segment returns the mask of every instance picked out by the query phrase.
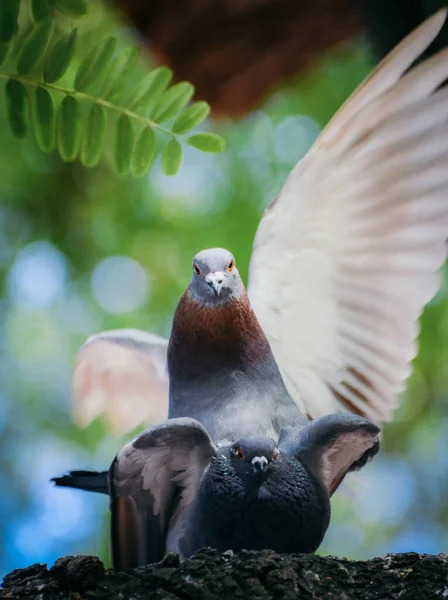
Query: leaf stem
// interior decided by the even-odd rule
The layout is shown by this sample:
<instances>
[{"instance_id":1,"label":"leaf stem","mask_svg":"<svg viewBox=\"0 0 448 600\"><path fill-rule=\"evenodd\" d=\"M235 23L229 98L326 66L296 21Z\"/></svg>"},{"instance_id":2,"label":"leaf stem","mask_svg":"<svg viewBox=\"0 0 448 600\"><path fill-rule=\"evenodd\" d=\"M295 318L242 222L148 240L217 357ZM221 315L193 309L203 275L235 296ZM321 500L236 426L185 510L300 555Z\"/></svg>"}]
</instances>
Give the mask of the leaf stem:
<instances>
[{"instance_id":1,"label":"leaf stem","mask_svg":"<svg viewBox=\"0 0 448 600\"><path fill-rule=\"evenodd\" d=\"M118 112L161 131L161 132L177 139L178 136L170 130L143 116L135 112L112 103L105 99L96 97L77 90L72 90L48 83L20 75L14 74L6 74L0 72L0 79L14 79L26 85L29 85L35 87L41 86L64 94L69 95L98 104L110 110Z\"/></svg>"}]
</instances>

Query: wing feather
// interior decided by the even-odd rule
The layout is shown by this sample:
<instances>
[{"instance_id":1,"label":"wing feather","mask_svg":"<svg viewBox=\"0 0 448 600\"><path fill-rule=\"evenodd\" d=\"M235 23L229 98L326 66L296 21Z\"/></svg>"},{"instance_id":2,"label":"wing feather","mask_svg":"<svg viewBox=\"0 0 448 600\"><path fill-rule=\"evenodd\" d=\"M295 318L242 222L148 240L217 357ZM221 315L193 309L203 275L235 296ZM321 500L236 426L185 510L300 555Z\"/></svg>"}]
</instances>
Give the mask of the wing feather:
<instances>
[{"instance_id":1,"label":"wing feather","mask_svg":"<svg viewBox=\"0 0 448 600\"><path fill-rule=\"evenodd\" d=\"M351 415L328 415L312 422L300 430L292 428L286 428L280 432L279 447L281 451L294 456L307 466L310 470L321 482L327 490L330 496L334 493L348 472L359 470L372 460L379 450L379 440L380 430L376 425L362 418Z\"/></svg>"},{"instance_id":2,"label":"wing feather","mask_svg":"<svg viewBox=\"0 0 448 600\"><path fill-rule=\"evenodd\" d=\"M321 134L307 155L293 169L280 194L266 211L257 231L251 261L248 291L251 302L270 343L288 389L296 403L312 418L345 409L378 421L390 419L397 402L397 398L411 372L411 362L417 353L418 321L425 305L433 298L440 286L439 270L446 258L448 231L448 89L439 87L448 77L448 48L414 67L410 68L438 34L446 18L445 8L437 13L404 39L347 101Z\"/></svg>"},{"instance_id":3,"label":"wing feather","mask_svg":"<svg viewBox=\"0 0 448 600\"><path fill-rule=\"evenodd\" d=\"M73 405L73 415L76 422L84 427L99 415L103 415L111 429L117 435L121 435L131 430L142 423L147 424L167 417L168 409L167 339L145 332L133 329L110 330L90 337L79 351L72 381Z\"/></svg>"},{"instance_id":4,"label":"wing feather","mask_svg":"<svg viewBox=\"0 0 448 600\"><path fill-rule=\"evenodd\" d=\"M160 423L145 431L126 444L118 454L111 468L110 476L111 486L111 511L112 555L114 559L114 567L118 570L135 567L159 561L168 549L167 542L170 532L180 525L186 509L193 499L202 473L209 463L215 448L206 430L195 419L179 418ZM171 543L177 543L175 538Z\"/></svg>"}]
</instances>

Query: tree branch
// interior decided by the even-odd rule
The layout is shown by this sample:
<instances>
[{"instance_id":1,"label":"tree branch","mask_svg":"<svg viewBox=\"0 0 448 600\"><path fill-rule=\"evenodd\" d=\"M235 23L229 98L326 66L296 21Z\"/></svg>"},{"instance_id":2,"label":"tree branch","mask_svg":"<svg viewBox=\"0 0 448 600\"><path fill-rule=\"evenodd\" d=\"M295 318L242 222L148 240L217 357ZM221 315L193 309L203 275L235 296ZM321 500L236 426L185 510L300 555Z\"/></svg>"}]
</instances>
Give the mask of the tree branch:
<instances>
[{"instance_id":1,"label":"tree branch","mask_svg":"<svg viewBox=\"0 0 448 600\"><path fill-rule=\"evenodd\" d=\"M448 597L448 555L420 555L413 553L389 555L367 561L351 561L339 558L310 555L278 555L270 551L254 552L244 551L235 556L230 552L220 554L213 550L204 550L191 559L181 562L176 555L168 555L161 563L120 573L106 572L99 558L89 556L67 557L61 558L48 570L46 566L37 564L24 569L17 570L6 576L0 594L0 598L48 600L83 598L117 600L144 598L148 600L176 599L233 600L293 600L384 600L388 599L413 600Z\"/></svg>"}]
</instances>

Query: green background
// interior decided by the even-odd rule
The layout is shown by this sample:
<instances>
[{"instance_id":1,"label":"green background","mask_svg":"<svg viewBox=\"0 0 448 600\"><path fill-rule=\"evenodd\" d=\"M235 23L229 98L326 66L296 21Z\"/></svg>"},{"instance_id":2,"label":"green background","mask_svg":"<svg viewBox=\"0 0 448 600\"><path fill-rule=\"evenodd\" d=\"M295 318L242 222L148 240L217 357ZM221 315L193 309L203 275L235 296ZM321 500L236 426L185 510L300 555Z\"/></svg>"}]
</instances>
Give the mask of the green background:
<instances>
[{"instance_id":1,"label":"green background","mask_svg":"<svg viewBox=\"0 0 448 600\"><path fill-rule=\"evenodd\" d=\"M229 149L223 155L207 155L186 147L184 163L177 178L163 176L159 157L145 179L115 176L106 161L91 171L77 163L63 164L56 154L43 155L31 136L21 143L11 136L5 114L4 79L0 79L0 228L1 318L0 341L0 574L36 561L49 563L63 554L98 553L107 562L107 499L75 491L54 489L47 479L71 468L106 469L122 441L111 437L100 421L83 430L76 429L70 418L70 381L77 350L89 334L116 327L137 327L168 335L173 311L190 277L192 256L200 249L222 245L233 252L245 281L254 233L266 204L275 196L293 165L304 155L322 127L372 67L366 47L353 43L322 59L301 80L273 93L264 106L241 120L208 121L206 128L224 135ZM335 494L331 526L320 552L361 558L394 551L438 552L446 550L448 474L446 386L448 317L447 287L445 278L440 293L423 314L419 356L414 365L414 373L393 423L385 427L383 450L354 483ZM87 49L108 33L117 33L122 43L135 41L114 15L94 3L94 13L81 24L82 46Z\"/></svg>"}]
</instances>

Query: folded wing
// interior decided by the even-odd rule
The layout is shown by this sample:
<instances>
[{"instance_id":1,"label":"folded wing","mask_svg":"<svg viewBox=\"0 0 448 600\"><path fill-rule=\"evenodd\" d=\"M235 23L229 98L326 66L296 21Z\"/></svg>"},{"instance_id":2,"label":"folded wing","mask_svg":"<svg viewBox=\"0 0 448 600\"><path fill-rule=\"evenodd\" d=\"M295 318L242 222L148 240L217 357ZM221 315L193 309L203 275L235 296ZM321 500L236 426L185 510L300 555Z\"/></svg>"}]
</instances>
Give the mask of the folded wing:
<instances>
[{"instance_id":1,"label":"folded wing","mask_svg":"<svg viewBox=\"0 0 448 600\"><path fill-rule=\"evenodd\" d=\"M448 77L448 48L410 70L412 64L438 34L446 18L446 10L441 10L412 33L382 62L344 105L324 130L307 155L293 170L280 194L268 208L257 231L251 261L248 291L251 302L270 343L290 394L303 411L313 418L344 409L379 421L390 419L417 352L418 320L426 303L432 299L439 287L438 270L445 261L448 232L448 89L439 87Z\"/></svg>"},{"instance_id":2,"label":"folded wing","mask_svg":"<svg viewBox=\"0 0 448 600\"><path fill-rule=\"evenodd\" d=\"M173 535L181 522L187 507L193 499L199 479L213 456L214 446L206 430L195 419L179 418L163 422L145 431L123 447L112 464L109 475L111 492L111 538L113 565L118 570L135 567L160 561L167 550L167 542L169 535L174 545Z\"/></svg>"},{"instance_id":3,"label":"folded wing","mask_svg":"<svg viewBox=\"0 0 448 600\"><path fill-rule=\"evenodd\" d=\"M81 426L86 426L99 415L103 415L114 433L120 435L143 423L147 424L165 418L168 413L167 339L145 332L133 329L107 331L89 338L79 351L72 382L74 420Z\"/></svg>"}]
</instances>

